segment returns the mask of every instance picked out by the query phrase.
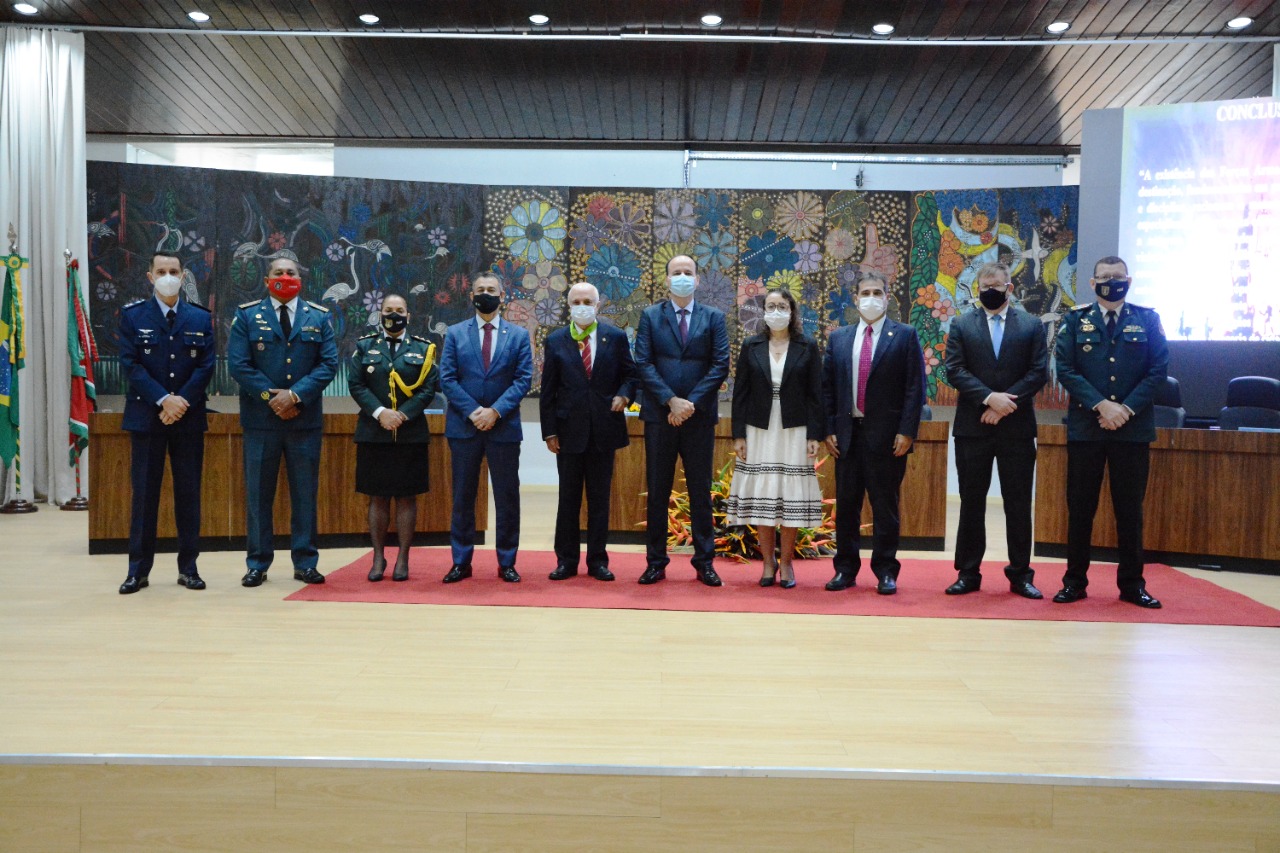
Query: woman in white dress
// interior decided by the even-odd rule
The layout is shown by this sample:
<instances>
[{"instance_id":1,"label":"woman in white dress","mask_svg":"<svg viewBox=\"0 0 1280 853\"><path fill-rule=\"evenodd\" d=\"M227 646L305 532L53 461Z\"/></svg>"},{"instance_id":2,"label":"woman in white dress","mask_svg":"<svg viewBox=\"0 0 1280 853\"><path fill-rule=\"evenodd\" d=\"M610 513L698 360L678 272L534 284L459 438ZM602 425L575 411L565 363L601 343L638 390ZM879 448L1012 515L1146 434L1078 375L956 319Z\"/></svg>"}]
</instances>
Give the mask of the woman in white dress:
<instances>
[{"instance_id":1,"label":"woman in white dress","mask_svg":"<svg viewBox=\"0 0 1280 853\"><path fill-rule=\"evenodd\" d=\"M796 586L792 564L797 528L818 526L822 519L822 498L814 466L820 442L825 434L820 352L815 342L804 336L794 296L786 289L775 289L766 294L764 319L767 330L744 341L737 362L732 408L732 425L737 462L726 507L728 524L755 524L764 564L760 586L772 586L776 579L784 589ZM778 527L781 531L781 565L776 550Z\"/></svg>"}]
</instances>

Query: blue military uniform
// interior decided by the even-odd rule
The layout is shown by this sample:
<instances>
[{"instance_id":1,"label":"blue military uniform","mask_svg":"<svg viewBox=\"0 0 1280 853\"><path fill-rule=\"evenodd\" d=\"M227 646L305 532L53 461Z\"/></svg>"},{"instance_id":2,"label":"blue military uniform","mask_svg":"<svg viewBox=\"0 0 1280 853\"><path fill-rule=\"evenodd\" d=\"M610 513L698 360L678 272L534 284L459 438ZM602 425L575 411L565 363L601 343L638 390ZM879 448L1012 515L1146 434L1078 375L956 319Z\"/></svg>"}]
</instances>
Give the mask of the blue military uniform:
<instances>
[{"instance_id":1,"label":"blue military uniform","mask_svg":"<svg viewBox=\"0 0 1280 853\"><path fill-rule=\"evenodd\" d=\"M274 299L268 297L241 304L233 319L228 342L227 360L230 372L240 386L240 417L244 435L247 538L247 566L251 571L266 572L274 557L272 510L281 456L285 461L291 501L291 554L295 573L315 569L318 561L316 505L323 420L322 392L336 374L338 356L333 330L325 307L296 298L289 336L285 338ZM290 389L298 399L298 416L284 421L270 409L271 389Z\"/></svg>"},{"instance_id":2,"label":"blue military uniform","mask_svg":"<svg viewBox=\"0 0 1280 853\"><path fill-rule=\"evenodd\" d=\"M1125 302L1120 307L1110 334L1103 308L1095 303L1080 306L1067 313L1060 326L1055 349L1057 379L1070 395L1068 417L1068 564L1063 586L1081 590L1086 588L1092 532L1105 467L1110 469L1111 494L1115 512L1119 553L1117 583L1122 593L1134 594L1144 589L1142 540L1143 508L1149 469L1149 444L1155 437L1153 397L1167 375L1169 354L1165 335L1157 311ZM1117 430L1105 430L1093 408L1106 399L1124 405L1133 412L1129 420Z\"/></svg>"},{"instance_id":3,"label":"blue military uniform","mask_svg":"<svg viewBox=\"0 0 1280 853\"><path fill-rule=\"evenodd\" d=\"M214 371L215 341L210 312L202 306L179 300L171 310L154 297L130 303L122 309L118 337L120 363L129 382L122 427L131 434L131 473L132 497L128 577L146 580L154 561L158 506L166 456L170 461L178 542L178 568L181 576L197 575L204 435L207 429L206 390ZM190 405L183 418L166 426L160 419L160 402L171 393L183 397ZM172 309L172 323L166 317Z\"/></svg>"}]
</instances>

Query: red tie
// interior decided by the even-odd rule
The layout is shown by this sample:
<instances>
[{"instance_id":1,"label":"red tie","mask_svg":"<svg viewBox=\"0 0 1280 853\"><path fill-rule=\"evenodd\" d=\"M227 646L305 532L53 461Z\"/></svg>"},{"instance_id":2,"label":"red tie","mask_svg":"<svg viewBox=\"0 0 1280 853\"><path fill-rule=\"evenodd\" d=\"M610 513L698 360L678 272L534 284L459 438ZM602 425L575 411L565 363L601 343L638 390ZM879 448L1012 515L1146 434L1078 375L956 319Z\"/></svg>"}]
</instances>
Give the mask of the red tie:
<instances>
[{"instance_id":1,"label":"red tie","mask_svg":"<svg viewBox=\"0 0 1280 853\"><path fill-rule=\"evenodd\" d=\"M581 343L581 355L584 368L588 377L591 378L592 365L591 340L589 334Z\"/></svg>"},{"instance_id":2,"label":"red tie","mask_svg":"<svg viewBox=\"0 0 1280 853\"><path fill-rule=\"evenodd\" d=\"M689 313L688 309L680 309L679 313L680 317L679 322L679 327L681 335L682 344L687 344L688 338L688 317Z\"/></svg>"},{"instance_id":3,"label":"red tie","mask_svg":"<svg viewBox=\"0 0 1280 853\"><path fill-rule=\"evenodd\" d=\"M482 344L482 355L483 369L487 372L490 368L492 349L492 335L493 327L491 323L485 323L483 326L484 334Z\"/></svg>"},{"instance_id":4,"label":"red tie","mask_svg":"<svg viewBox=\"0 0 1280 853\"><path fill-rule=\"evenodd\" d=\"M865 415L866 409L865 405L867 384L872 362L872 336L873 330L872 326L868 325L865 333L860 355L857 388L857 409Z\"/></svg>"}]
</instances>

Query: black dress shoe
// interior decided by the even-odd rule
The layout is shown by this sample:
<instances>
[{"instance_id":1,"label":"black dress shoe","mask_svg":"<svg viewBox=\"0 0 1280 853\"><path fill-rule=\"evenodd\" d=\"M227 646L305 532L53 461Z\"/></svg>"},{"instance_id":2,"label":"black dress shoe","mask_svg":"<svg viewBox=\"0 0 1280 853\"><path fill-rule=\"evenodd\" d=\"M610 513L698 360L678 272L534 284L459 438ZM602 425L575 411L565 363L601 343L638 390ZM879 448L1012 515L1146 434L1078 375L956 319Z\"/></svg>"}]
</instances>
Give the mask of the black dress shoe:
<instances>
[{"instance_id":1,"label":"black dress shoe","mask_svg":"<svg viewBox=\"0 0 1280 853\"><path fill-rule=\"evenodd\" d=\"M1072 603L1086 598L1087 594L1084 588L1065 586L1051 599L1055 603Z\"/></svg>"},{"instance_id":2,"label":"black dress shoe","mask_svg":"<svg viewBox=\"0 0 1280 853\"><path fill-rule=\"evenodd\" d=\"M960 595L980 591L981 579L962 575L953 584L946 588L945 594L950 595Z\"/></svg>"},{"instance_id":3,"label":"black dress shoe","mask_svg":"<svg viewBox=\"0 0 1280 853\"><path fill-rule=\"evenodd\" d=\"M145 577L140 577L130 576L120 585L118 592L123 595L135 593L149 585L149 580Z\"/></svg>"},{"instance_id":4,"label":"black dress shoe","mask_svg":"<svg viewBox=\"0 0 1280 853\"><path fill-rule=\"evenodd\" d=\"M455 564L444 577L442 582L448 584L457 582L472 577L472 568L470 564L463 565Z\"/></svg>"},{"instance_id":5,"label":"black dress shoe","mask_svg":"<svg viewBox=\"0 0 1280 853\"><path fill-rule=\"evenodd\" d=\"M498 577L503 581L509 583L517 583L521 580L520 576L514 566L508 566L504 567L500 567L498 571Z\"/></svg>"},{"instance_id":6,"label":"black dress shoe","mask_svg":"<svg viewBox=\"0 0 1280 853\"><path fill-rule=\"evenodd\" d=\"M371 582L378 582L383 579L386 566L385 560L380 562L375 561L367 576L367 580Z\"/></svg>"},{"instance_id":7,"label":"black dress shoe","mask_svg":"<svg viewBox=\"0 0 1280 853\"><path fill-rule=\"evenodd\" d=\"M696 569L697 579L705 585L713 587L719 587L723 585L722 581L713 568L709 566L704 569Z\"/></svg>"},{"instance_id":8,"label":"black dress shoe","mask_svg":"<svg viewBox=\"0 0 1280 853\"><path fill-rule=\"evenodd\" d=\"M251 569L242 577L242 586L247 587L256 587L261 585L266 579L266 570Z\"/></svg>"},{"instance_id":9,"label":"black dress shoe","mask_svg":"<svg viewBox=\"0 0 1280 853\"><path fill-rule=\"evenodd\" d=\"M649 566L639 578L638 583L642 585L650 585L665 580L665 567L657 566Z\"/></svg>"},{"instance_id":10,"label":"black dress shoe","mask_svg":"<svg viewBox=\"0 0 1280 853\"><path fill-rule=\"evenodd\" d=\"M399 564L398 562L394 569L392 578L393 582L403 582L408 580L409 576L408 564Z\"/></svg>"},{"instance_id":11,"label":"black dress shoe","mask_svg":"<svg viewBox=\"0 0 1280 853\"><path fill-rule=\"evenodd\" d=\"M1148 594L1144 588L1133 592L1122 592L1119 597L1121 601L1137 605L1137 606L1150 609L1158 609L1162 608L1161 602Z\"/></svg>"},{"instance_id":12,"label":"black dress shoe","mask_svg":"<svg viewBox=\"0 0 1280 853\"><path fill-rule=\"evenodd\" d=\"M825 588L828 591L839 591L857 586L855 575L838 571L832 579L826 583Z\"/></svg>"},{"instance_id":13,"label":"black dress shoe","mask_svg":"<svg viewBox=\"0 0 1280 853\"><path fill-rule=\"evenodd\" d=\"M315 567L303 570L299 569L295 569L294 574L294 579L309 584L324 584L325 578Z\"/></svg>"},{"instance_id":14,"label":"black dress shoe","mask_svg":"<svg viewBox=\"0 0 1280 853\"><path fill-rule=\"evenodd\" d=\"M1011 582L1010 589L1014 594L1028 599L1037 600L1043 599L1043 594L1028 580L1023 582Z\"/></svg>"},{"instance_id":15,"label":"black dress shoe","mask_svg":"<svg viewBox=\"0 0 1280 853\"><path fill-rule=\"evenodd\" d=\"M896 579L887 575L879 579L877 587L878 594L883 595L892 595L897 592Z\"/></svg>"},{"instance_id":16,"label":"black dress shoe","mask_svg":"<svg viewBox=\"0 0 1280 853\"><path fill-rule=\"evenodd\" d=\"M577 567L571 568L560 563L548 576L550 580L555 581L563 580L577 576L578 572Z\"/></svg>"},{"instance_id":17,"label":"black dress shoe","mask_svg":"<svg viewBox=\"0 0 1280 853\"><path fill-rule=\"evenodd\" d=\"M593 578L602 581L615 581L615 575L605 566L588 567L587 574Z\"/></svg>"},{"instance_id":18,"label":"black dress shoe","mask_svg":"<svg viewBox=\"0 0 1280 853\"><path fill-rule=\"evenodd\" d=\"M205 582L195 570L189 573L178 575L177 583L185 587L190 590L203 590L207 587Z\"/></svg>"}]
</instances>

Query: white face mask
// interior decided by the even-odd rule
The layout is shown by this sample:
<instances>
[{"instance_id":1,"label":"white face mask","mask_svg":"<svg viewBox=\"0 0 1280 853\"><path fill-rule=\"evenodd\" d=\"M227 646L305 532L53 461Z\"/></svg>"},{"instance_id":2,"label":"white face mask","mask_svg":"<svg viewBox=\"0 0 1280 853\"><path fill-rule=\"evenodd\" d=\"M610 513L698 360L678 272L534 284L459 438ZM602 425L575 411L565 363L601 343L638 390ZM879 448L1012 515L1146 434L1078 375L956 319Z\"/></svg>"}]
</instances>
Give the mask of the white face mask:
<instances>
[{"instance_id":1,"label":"white face mask","mask_svg":"<svg viewBox=\"0 0 1280 853\"><path fill-rule=\"evenodd\" d=\"M154 281L154 286L157 293L164 298L171 298L178 294L181 284L181 280L176 276L169 274L158 276Z\"/></svg>"},{"instance_id":2,"label":"white face mask","mask_svg":"<svg viewBox=\"0 0 1280 853\"><path fill-rule=\"evenodd\" d=\"M570 305L570 315L574 322L580 326L585 328L590 326L596 320L596 306L587 304Z\"/></svg>"},{"instance_id":3,"label":"white face mask","mask_svg":"<svg viewBox=\"0 0 1280 853\"><path fill-rule=\"evenodd\" d=\"M670 290L672 294L678 297L686 297L690 296L694 293L696 286L696 278L691 275L678 274L670 277Z\"/></svg>"},{"instance_id":4,"label":"white face mask","mask_svg":"<svg viewBox=\"0 0 1280 853\"><path fill-rule=\"evenodd\" d=\"M858 309L863 318L873 322L885 313L887 303L885 298L873 296L859 297L858 304Z\"/></svg>"},{"instance_id":5,"label":"white face mask","mask_svg":"<svg viewBox=\"0 0 1280 853\"><path fill-rule=\"evenodd\" d=\"M791 315L789 310L776 310L772 311L766 311L764 315L764 323L771 329L777 331L781 331L789 326Z\"/></svg>"}]
</instances>

